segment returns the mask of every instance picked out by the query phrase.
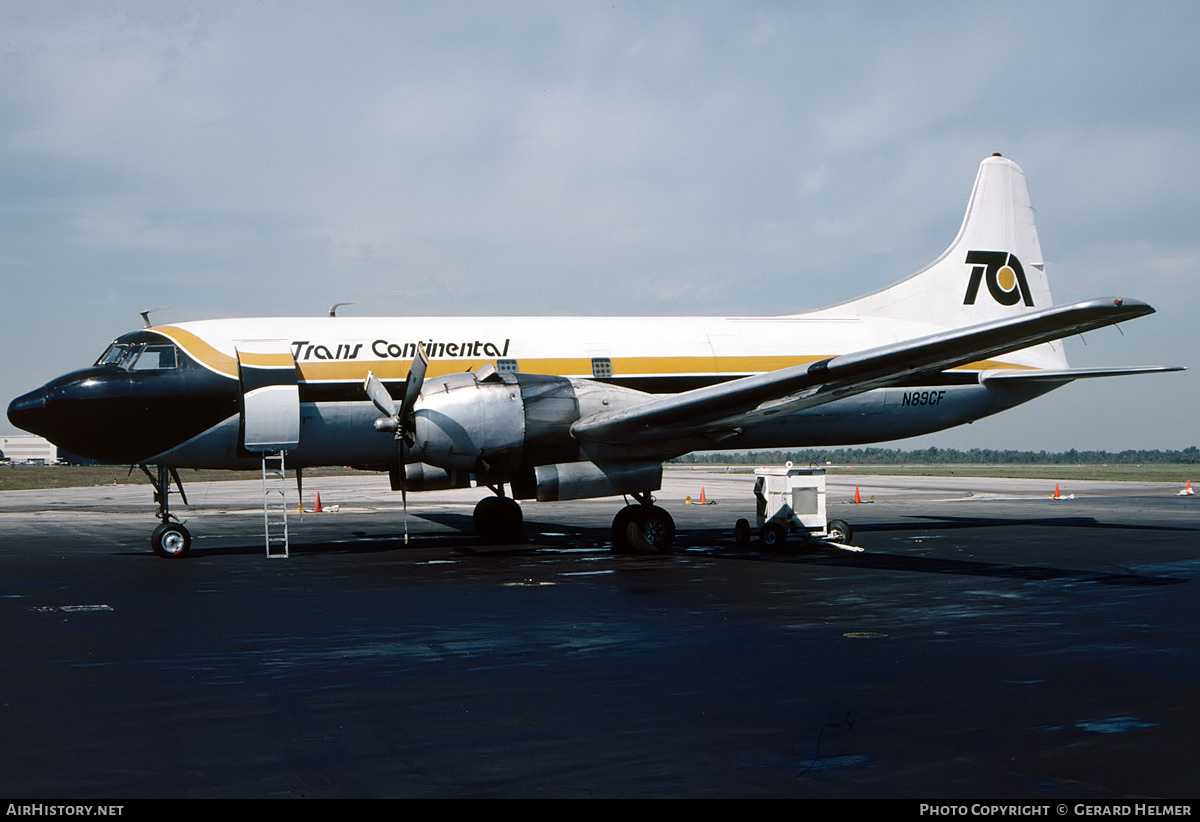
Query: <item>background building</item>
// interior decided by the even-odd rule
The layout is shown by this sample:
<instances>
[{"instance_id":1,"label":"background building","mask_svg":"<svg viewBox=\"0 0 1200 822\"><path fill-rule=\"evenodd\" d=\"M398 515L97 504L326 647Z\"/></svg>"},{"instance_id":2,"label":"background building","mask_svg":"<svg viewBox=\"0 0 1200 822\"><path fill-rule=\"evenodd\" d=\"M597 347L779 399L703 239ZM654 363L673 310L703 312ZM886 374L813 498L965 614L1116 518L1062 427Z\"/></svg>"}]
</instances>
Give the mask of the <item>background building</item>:
<instances>
[{"instance_id":1,"label":"background building","mask_svg":"<svg viewBox=\"0 0 1200 822\"><path fill-rule=\"evenodd\" d=\"M6 460L14 464L37 464L52 465L58 461L58 450L55 445L41 436L31 435L12 435L0 437L0 452Z\"/></svg>"}]
</instances>

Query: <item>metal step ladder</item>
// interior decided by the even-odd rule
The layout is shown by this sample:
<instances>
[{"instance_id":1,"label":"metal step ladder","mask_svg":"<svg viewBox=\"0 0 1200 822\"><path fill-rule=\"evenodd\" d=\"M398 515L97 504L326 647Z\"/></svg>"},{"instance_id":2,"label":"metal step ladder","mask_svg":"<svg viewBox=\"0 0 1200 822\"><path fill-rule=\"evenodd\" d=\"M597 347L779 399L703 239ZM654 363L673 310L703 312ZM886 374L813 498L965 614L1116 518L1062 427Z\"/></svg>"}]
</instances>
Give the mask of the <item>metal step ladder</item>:
<instances>
[{"instance_id":1,"label":"metal step ladder","mask_svg":"<svg viewBox=\"0 0 1200 822\"><path fill-rule=\"evenodd\" d=\"M285 451L271 452L263 451L262 456L264 529L265 536L266 554L268 558L288 558L288 535L286 485L284 458Z\"/></svg>"}]
</instances>

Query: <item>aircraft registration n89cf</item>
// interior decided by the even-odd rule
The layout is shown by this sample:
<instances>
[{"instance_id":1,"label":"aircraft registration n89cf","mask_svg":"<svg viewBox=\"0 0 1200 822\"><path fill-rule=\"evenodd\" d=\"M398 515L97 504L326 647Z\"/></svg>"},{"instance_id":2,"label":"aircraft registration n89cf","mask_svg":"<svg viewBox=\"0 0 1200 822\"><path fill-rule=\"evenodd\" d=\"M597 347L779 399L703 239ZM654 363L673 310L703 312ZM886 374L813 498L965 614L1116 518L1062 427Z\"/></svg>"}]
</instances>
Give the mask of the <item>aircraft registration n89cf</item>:
<instances>
[{"instance_id":1,"label":"aircraft registration n89cf","mask_svg":"<svg viewBox=\"0 0 1200 822\"><path fill-rule=\"evenodd\" d=\"M651 497L661 486L663 461L692 451L855 444L899 439L960 425L1024 403L1075 379L1174 370L1170 367L1071 369L1060 339L1154 312L1150 306L1132 299L1104 298L1057 306L1052 301L1024 175L1016 164L996 154L982 162L960 231L948 250L922 271L873 294L809 313L767 317L352 317L220 319L150 327L118 337L92 367L63 376L11 402L8 418L20 428L45 436L64 450L105 462L140 465L154 484L161 522L151 544L163 556L185 555L191 536L168 510L169 485L178 468L256 468L266 453L286 452L290 467L350 466L391 472L393 488L402 492L478 486L492 489L476 508L475 524L487 537L512 537L521 525L520 499L545 501L626 495L637 501L615 514L612 543L617 550L662 551L671 547L675 524Z\"/></svg>"}]
</instances>

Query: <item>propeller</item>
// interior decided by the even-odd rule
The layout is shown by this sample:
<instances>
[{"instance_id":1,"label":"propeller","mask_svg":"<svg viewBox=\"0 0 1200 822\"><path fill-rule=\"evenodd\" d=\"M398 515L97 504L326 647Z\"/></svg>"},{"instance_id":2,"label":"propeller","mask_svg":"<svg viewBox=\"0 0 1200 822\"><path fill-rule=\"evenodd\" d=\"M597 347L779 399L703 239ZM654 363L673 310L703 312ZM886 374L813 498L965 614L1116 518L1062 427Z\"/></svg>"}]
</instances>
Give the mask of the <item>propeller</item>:
<instances>
[{"instance_id":1,"label":"propeller","mask_svg":"<svg viewBox=\"0 0 1200 822\"><path fill-rule=\"evenodd\" d=\"M398 409L386 386L372 372L368 372L363 388L377 409L385 416L376 420L374 424L377 431L393 431L398 450L399 476L404 516L405 543L408 544L406 478L407 450L415 445L415 404L419 398L429 363L428 357L422 345L418 343L417 354L412 363L406 380L404 397Z\"/></svg>"}]
</instances>

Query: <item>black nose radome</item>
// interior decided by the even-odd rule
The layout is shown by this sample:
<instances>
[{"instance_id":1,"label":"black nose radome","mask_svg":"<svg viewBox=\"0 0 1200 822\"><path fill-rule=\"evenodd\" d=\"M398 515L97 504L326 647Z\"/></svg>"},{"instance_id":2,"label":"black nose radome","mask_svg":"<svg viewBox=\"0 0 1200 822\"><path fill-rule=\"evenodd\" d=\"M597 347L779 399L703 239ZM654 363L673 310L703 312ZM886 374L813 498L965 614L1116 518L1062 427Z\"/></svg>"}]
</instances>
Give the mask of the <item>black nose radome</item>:
<instances>
[{"instance_id":1,"label":"black nose radome","mask_svg":"<svg viewBox=\"0 0 1200 822\"><path fill-rule=\"evenodd\" d=\"M45 420L46 402L46 391L40 388L15 398L8 407L8 419L15 426L23 430L37 434L43 433L41 429Z\"/></svg>"}]
</instances>

